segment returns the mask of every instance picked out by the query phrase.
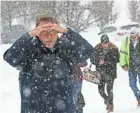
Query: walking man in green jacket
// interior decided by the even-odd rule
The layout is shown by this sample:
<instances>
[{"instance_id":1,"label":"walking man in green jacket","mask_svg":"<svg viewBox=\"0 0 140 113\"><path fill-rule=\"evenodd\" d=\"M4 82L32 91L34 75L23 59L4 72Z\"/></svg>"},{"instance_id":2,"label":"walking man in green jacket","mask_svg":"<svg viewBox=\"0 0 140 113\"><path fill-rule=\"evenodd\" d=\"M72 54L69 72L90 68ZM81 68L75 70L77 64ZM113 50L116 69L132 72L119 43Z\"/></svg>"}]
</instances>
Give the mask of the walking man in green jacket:
<instances>
[{"instance_id":1,"label":"walking man in green jacket","mask_svg":"<svg viewBox=\"0 0 140 113\"><path fill-rule=\"evenodd\" d=\"M133 27L134 28L131 28L130 32L130 36L125 39L122 43L122 45L120 51L120 64L124 71L128 71L129 75L129 84L136 98L138 103L137 102L137 106L140 106L140 90L137 86L137 78L139 82L140 85L140 40L139 33L137 28Z\"/></svg>"}]
</instances>

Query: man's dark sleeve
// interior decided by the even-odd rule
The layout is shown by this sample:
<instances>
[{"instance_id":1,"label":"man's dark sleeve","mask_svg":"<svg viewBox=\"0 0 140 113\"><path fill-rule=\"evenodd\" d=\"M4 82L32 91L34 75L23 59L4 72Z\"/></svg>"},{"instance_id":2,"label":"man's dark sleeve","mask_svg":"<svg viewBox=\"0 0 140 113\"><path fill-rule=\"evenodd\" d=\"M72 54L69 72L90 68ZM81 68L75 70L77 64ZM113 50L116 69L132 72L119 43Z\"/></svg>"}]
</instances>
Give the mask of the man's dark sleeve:
<instances>
[{"instance_id":1,"label":"man's dark sleeve","mask_svg":"<svg viewBox=\"0 0 140 113\"><path fill-rule=\"evenodd\" d=\"M28 54L28 47L29 43L32 39L27 32L26 34L22 35L9 49L5 52L3 56L4 60L14 67L22 66L20 67L22 67L26 65L27 64Z\"/></svg>"},{"instance_id":2,"label":"man's dark sleeve","mask_svg":"<svg viewBox=\"0 0 140 113\"><path fill-rule=\"evenodd\" d=\"M68 29L67 33L63 34L61 38L64 38L62 39L67 40L64 47L68 49L65 50L67 50L66 52L66 56L70 63L72 63L72 65L77 65L75 64L81 63L85 61L89 58L90 58L91 54L92 54L93 48L81 35L75 32L70 29Z\"/></svg>"},{"instance_id":3,"label":"man's dark sleeve","mask_svg":"<svg viewBox=\"0 0 140 113\"><path fill-rule=\"evenodd\" d=\"M113 55L113 59L115 62L116 63L120 62L119 61L119 58L120 56L118 48L115 48L114 51Z\"/></svg>"},{"instance_id":4,"label":"man's dark sleeve","mask_svg":"<svg viewBox=\"0 0 140 113\"><path fill-rule=\"evenodd\" d=\"M93 52L92 53L92 54L90 58L90 62L94 65L99 65L99 60L98 56L99 58L97 48L95 47Z\"/></svg>"}]
</instances>

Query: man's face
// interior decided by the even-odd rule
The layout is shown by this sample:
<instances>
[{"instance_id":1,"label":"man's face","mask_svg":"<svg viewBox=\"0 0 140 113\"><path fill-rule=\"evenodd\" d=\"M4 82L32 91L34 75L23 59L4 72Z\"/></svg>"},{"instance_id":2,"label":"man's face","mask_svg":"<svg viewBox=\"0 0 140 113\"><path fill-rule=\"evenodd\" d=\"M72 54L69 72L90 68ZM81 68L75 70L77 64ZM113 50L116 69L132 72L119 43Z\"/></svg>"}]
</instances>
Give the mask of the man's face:
<instances>
[{"instance_id":1,"label":"man's face","mask_svg":"<svg viewBox=\"0 0 140 113\"><path fill-rule=\"evenodd\" d=\"M102 43L102 47L104 48L108 48L109 43Z\"/></svg>"},{"instance_id":2,"label":"man's face","mask_svg":"<svg viewBox=\"0 0 140 113\"><path fill-rule=\"evenodd\" d=\"M55 44L57 40L58 36L57 33L58 35L57 31L50 29L49 30L49 26L47 31L44 31L39 34L39 38L42 43L43 43L45 47L52 48ZM40 21L39 27L40 25L49 24L53 24L49 22L42 21L41 23ZM54 22L54 24L55 24L55 23Z\"/></svg>"},{"instance_id":3,"label":"man's face","mask_svg":"<svg viewBox=\"0 0 140 113\"><path fill-rule=\"evenodd\" d=\"M139 33L132 33L130 34L132 39L133 40L137 40L139 35Z\"/></svg>"}]
</instances>

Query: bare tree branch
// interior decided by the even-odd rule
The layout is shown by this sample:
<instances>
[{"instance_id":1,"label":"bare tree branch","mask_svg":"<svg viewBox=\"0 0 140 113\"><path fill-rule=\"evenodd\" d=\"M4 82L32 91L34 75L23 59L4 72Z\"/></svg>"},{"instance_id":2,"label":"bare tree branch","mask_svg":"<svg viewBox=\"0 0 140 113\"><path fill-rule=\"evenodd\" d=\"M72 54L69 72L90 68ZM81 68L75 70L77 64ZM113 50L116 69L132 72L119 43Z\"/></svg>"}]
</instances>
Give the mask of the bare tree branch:
<instances>
[{"instance_id":1,"label":"bare tree branch","mask_svg":"<svg viewBox=\"0 0 140 113\"><path fill-rule=\"evenodd\" d=\"M128 6L131 17L131 20L136 21L138 21L138 8L140 7L138 3L140 2L138 1L128 1Z\"/></svg>"}]
</instances>

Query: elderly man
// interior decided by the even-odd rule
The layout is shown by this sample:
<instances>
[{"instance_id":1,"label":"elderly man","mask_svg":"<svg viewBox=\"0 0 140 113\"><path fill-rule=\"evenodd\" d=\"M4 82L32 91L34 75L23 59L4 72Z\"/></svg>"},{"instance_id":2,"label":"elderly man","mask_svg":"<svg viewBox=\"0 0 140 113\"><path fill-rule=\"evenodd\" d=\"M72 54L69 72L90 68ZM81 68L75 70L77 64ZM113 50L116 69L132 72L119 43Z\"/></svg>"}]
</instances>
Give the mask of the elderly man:
<instances>
[{"instance_id":1,"label":"elderly man","mask_svg":"<svg viewBox=\"0 0 140 113\"><path fill-rule=\"evenodd\" d=\"M4 55L4 59L11 65L20 69L19 82L20 86L21 102L21 113L74 113L76 109L73 109L73 99L72 88L73 74L72 67L88 59L93 49L91 45L77 33L72 30L68 28L64 28L60 26L55 18L44 16L42 16L36 19L36 28L24 34L6 51ZM59 38L58 33L64 34L62 36L67 38Z\"/></svg>"},{"instance_id":2,"label":"elderly man","mask_svg":"<svg viewBox=\"0 0 140 113\"><path fill-rule=\"evenodd\" d=\"M131 28L130 32L130 36L125 39L122 43L122 45L120 51L120 65L123 69L124 71L128 71L129 75L129 84L137 100L137 106L140 106L140 89L138 89L137 84L137 78L139 82L140 85L140 40L139 33L137 28L133 27L134 28Z\"/></svg>"}]
</instances>

